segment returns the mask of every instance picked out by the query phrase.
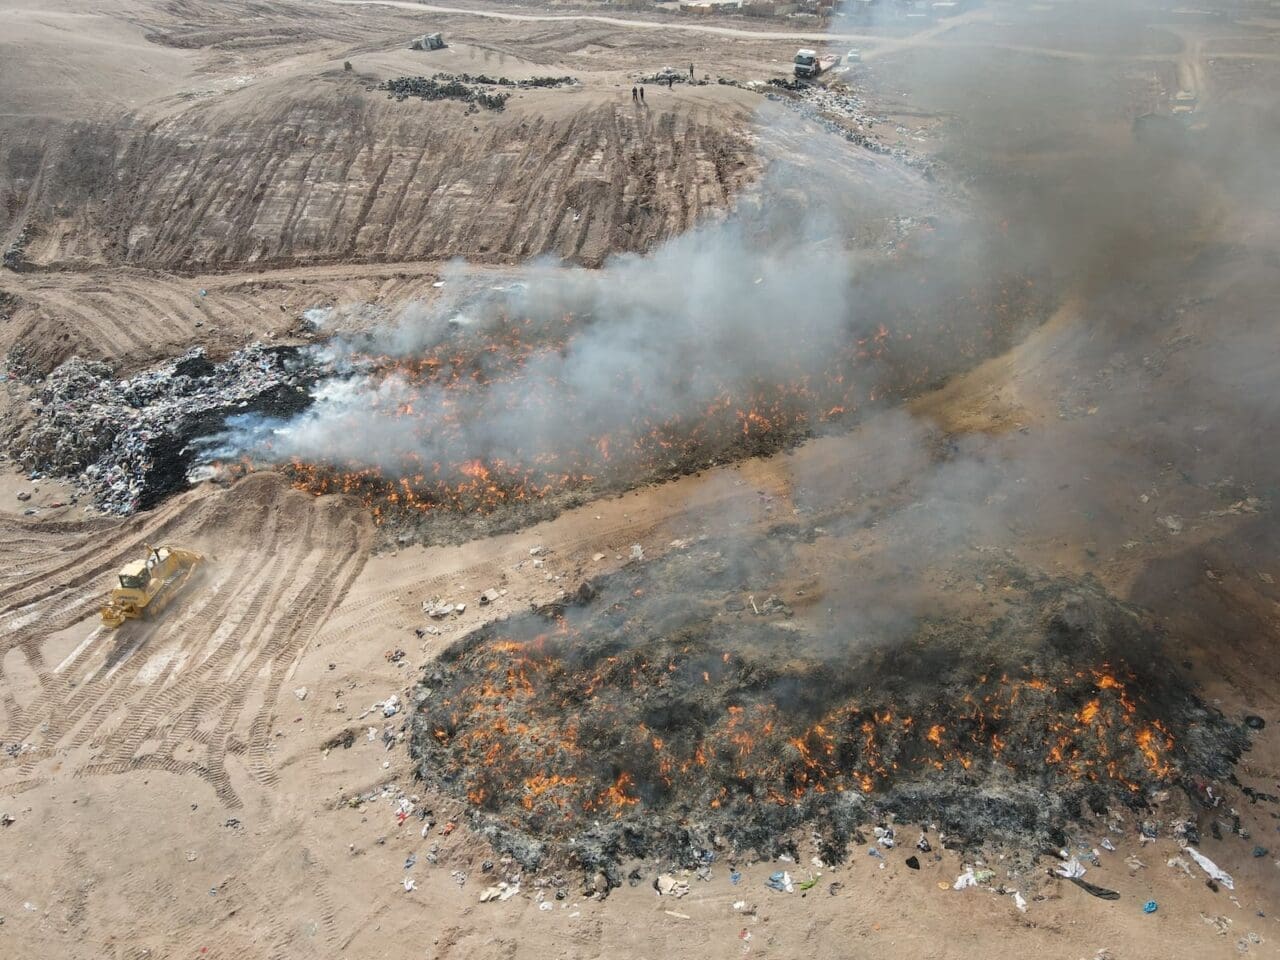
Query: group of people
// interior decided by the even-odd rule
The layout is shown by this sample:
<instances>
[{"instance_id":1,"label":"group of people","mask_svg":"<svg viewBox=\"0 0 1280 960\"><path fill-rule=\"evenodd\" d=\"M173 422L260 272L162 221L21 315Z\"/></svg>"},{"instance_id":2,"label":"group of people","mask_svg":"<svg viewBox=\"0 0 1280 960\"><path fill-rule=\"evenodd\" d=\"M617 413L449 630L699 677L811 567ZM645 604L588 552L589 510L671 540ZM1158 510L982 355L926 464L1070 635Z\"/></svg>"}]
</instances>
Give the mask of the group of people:
<instances>
[{"instance_id":1,"label":"group of people","mask_svg":"<svg viewBox=\"0 0 1280 960\"><path fill-rule=\"evenodd\" d=\"M645 104L645 94L643 84L632 88L632 96L633 102L640 104ZM673 88L675 73L667 75L668 86L669 90ZM689 80L692 84L694 80L694 65L690 62L689 69Z\"/></svg>"}]
</instances>

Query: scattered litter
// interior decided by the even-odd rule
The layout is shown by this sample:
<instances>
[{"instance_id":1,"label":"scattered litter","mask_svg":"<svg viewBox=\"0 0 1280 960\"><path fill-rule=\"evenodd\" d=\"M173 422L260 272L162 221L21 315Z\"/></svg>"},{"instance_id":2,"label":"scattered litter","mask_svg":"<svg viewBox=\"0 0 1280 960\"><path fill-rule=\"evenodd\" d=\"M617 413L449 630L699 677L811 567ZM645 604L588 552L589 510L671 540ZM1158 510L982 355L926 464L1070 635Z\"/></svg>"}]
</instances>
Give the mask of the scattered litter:
<instances>
[{"instance_id":1,"label":"scattered litter","mask_svg":"<svg viewBox=\"0 0 1280 960\"><path fill-rule=\"evenodd\" d=\"M920 870L920 864L918 858L914 855L907 858L905 862L907 867L913 870Z\"/></svg>"},{"instance_id":2,"label":"scattered litter","mask_svg":"<svg viewBox=\"0 0 1280 960\"><path fill-rule=\"evenodd\" d=\"M1202 920L1205 924L1213 927L1217 930L1218 934L1223 936L1227 935L1230 925L1232 921L1228 918L1221 915L1210 917L1202 913L1200 915Z\"/></svg>"},{"instance_id":3,"label":"scattered litter","mask_svg":"<svg viewBox=\"0 0 1280 960\"><path fill-rule=\"evenodd\" d=\"M1116 849L1115 845L1111 842L1109 838L1104 837L1100 844L1106 850L1114 852Z\"/></svg>"},{"instance_id":4,"label":"scattered litter","mask_svg":"<svg viewBox=\"0 0 1280 960\"><path fill-rule=\"evenodd\" d=\"M813 888L820 878L820 875L796 884L796 888L802 891L806 891Z\"/></svg>"},{"instance_id":5,"label":"scattered litter","mask_svg":"<svg viewBox=\"0 0 1280 960\"><path fill-rule=\"evenodd\" d=\"M402 884L405 891L410 892L414 890L416 886L416 883L412 877L407 876L403 878Z\"/></svg>"},{"instance_id":6,"label":"scattered litter","mask_svg":"<svg viewBox=\"0 0 1280 960\"><path fill-rule=\"evenodd\" d=\"M296 698L300 701L305 701L309 692L307 687L301 686L293 691Z\"/></svg>"},{"instance_id":7,"label":"scattered litter","mask_svg":"<svg viewBox=\"0 0 1280 960\"><path fill-rule=\"evenodd\" d=\"M442 619L462 612L466 605L456 605L450 602L442 602L437 597L423 602L422 610L425 615L434 619Z\"/></svg>"},{"instance_id":8,"label":"scattered litter","mask_svg":"<svg viewBox=\"0 0 1280 960\"><path fill-rule=\"evenodd\" d=\"M494 901L505 902L519 893L520 887L518 883L510 884L504 881L492 886L485 888L481 893L479 898L481 903Z\"/></svg>"},{"instance_id":9,"label":"scattered litter","mask_svg":"<svg viewBox=\"0 0 1280 960\"><path fill-rule=\"evenodd\" d=\"M687 895L690 891L689 883L670 874L659 874L653 885L661 896L672 896L678 899Z\"/></svg>"},{"instance_id":10,"label":"scattered litter","mask_svg":"<svg viewBox=\"0 0 1280 960\"><path fill-rule=\"evenodd\" d=\"M1126 857L1125 862L1131 871L1136 871L1140 869L1144 869L1146 865L1135 856L1132 854ZM1173 865L1172 860L1169 865Z\"/></svg>"},{"instance_id":11,"label":"scattered litter","mask_svg":"<svg viewBox=\"0 0 1280 960\"><path fill-rule=\"evenodd\" d=\"M1150 914L1155 913L1158 909L1158 903L1154 900L1148 900L1143 906L1143 912L1146 914Z\"/></svg>"},{"instance_id":12,"label":"scattered litter","mask_svg":"<svg viewBox=\"0 0 1280 960\"><path fill-rule=\"evenodd\" d=\"M390 717L395 715L399 710L399 699L397 695L393 694L382 703L382 712L385 717Z\"/></svg>"},{"instance_id":13,"label":"scattered litter","mask_svg":"<svg viewBox=\"0 0 1280 960\"><path fill-rule=\"evenodd\" d=\"M1019 892L1015 891L1012 895L1016 908L1021 912L1025 913L1027 910L1027 902L1024 896Z\"/></svg>"},{"instance_id":14,"label":"scattered litter","mask_svg":"<svg viewBox=\"0 0 1280 960\"><path fill-rule=\"evenodd\" d=\"M765 886L779 892L792 893L794 889L793 883L789 873L782 871L776 871L765 882Z\"/></svg>"},{"instance_id":15,"label":"scattered litter","mask_svg":"<svg viewBox=\"0 0 1280 960\"><path fill-rule=\"evenodd\" d=\"M1167 865L1184 873L1189 877L1192 876L1192 866L1185 860L1179 856L1171 856Z\"/></svg>"},{"instance_id":16,"label":"scattered litter","mask_svg":"<svg viewBox=\"0 0 1280 960\"><path fill-rule=\"evenodd\" d=\"M411 869L416 863L416 854L410 853L406 859L404 865L404 869L407 870Z\"/></svg>"},{"instance_id":17,"label":"scattered litter","mask_svg":"<svg viewBox=\"0 0 1280 960\"><path fill-rule=\"evenodd\" d=\"M549 911L553 909L553 905L550 901L545 901L539 904L539 910L544 911Z\"/></svg>"},{"instance_id":18,"label":"scattered litter","mask_svg":"<svg viewBox=\"0 0 1280 960\"><path fill-rule=\"evenodd\" d=\"M742 876L741 872L735 869L730 871L730 880L732 885L737 885L741 882Z\"/></svg>"},{"instance_id":19,"label":"scattered litter","mask_svg":"<svg viewBox=\"0 0 1280 960\"><path fill-rule=\"evenodd\" d=\"M1269 852L1268 848L1259 845L1254 847L1252 853L1253 857L1258 858L1263 858L1267 856Z\"/></svg>"},{"instance_id":20,"label":"scattered litter","mask_svg":"<svg viewBox=\"0 0 1280 960\"><path fill-rule=\"evenodd\" d=\"M678 919L687 920L692 918L688 915L670 910L665 910L664 913L668 916Z\"/></svg>"},{"instance_id":21,"label":"scattered litter","mask_svg":"<svg viewBox=\"0 0 1280 960\"><path fill-rule=\"evenodd\" d=\"M1220 883L1228 889L1234 890L1234 880L1229 874L1222 870L1211 860L1192 847L1188 846L1186 851L1208 876L1212 880Z\"/></svg>"},{"instance_id":22,"label":"scattered litter","mask_svg":"<svg viewBox=\"0 0 1280 960\"><path fill-rule=\"evenodd\" d=\"M1067 877L1070 881L1093 896L1105 900L1116 900L1120 899L1120 894L1116 891L1093 884L1078 877Z\"/></svg>"},{"instance_id":23,"label":"scattered litter","mask_svg":"<svg viewBox=\"0 0 1280 960\"><path fill-rule=\"evenodd\" d=\"M976 887L978 883L973 867L965 867L965 871L956 879L952 885L953 890L962 890L971 887ZM939 886L945 886L941 882Z\"/></svg>"},{"instance_id":24,"label":"scattered litter","mask_svg":"<svg viewBox=\"0 0 1280 960\"><path fill-rule=\"evenodd\" d=\"M1086 874L1086 869L1077 859L1073 858L1063 864L1061 864L1054 869L1054 873L1058 876L1069 879L1077 879L1082 877Z\"/></svg>"},{"instance_id":25,"label":"scattered litter","mask_svg":"<svg viewBox=\"0 0 1280 960\"><path fill-rule=\"evenodd\" d=\"M644 552L643 547L639 544L633 544L630 548L630 559L633 561L644 561Z\"/></svg>"}]
</instances>

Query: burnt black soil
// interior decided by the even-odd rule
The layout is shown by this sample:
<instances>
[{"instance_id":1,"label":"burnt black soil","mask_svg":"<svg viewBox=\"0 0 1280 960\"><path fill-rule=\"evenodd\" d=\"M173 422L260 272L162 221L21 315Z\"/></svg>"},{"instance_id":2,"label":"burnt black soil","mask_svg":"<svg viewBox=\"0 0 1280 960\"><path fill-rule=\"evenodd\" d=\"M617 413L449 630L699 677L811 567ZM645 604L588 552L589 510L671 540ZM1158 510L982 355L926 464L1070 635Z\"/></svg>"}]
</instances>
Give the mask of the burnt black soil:
<instances>
[{"instance_id":1,"label":"burnt black soil","mask_svg":"<svg viewBox=\"0 0 1280 960\"><path fill-rule=\"evenodd\" d=\"M251 414L284 420L306 409L313 402L310 393L291 384L279 384L261 393L246 405L204 411L182 419L171 431L155 437L147 446L151 465L139 500L139 509L146 510L158 505L169 496L190 487L189 475L199 456L201 441L217 437L225 431L229 417Z\"/></svg>"}]
</instances>

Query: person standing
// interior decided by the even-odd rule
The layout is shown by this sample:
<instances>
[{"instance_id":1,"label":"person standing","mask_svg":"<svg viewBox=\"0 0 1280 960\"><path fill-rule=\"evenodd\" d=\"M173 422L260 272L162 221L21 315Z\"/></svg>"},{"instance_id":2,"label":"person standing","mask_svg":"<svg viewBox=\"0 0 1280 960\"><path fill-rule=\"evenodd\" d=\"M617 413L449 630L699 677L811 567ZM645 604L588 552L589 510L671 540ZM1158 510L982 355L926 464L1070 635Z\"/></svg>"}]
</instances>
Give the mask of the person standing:
<instances>
[{"instance_id":1,"label":"person standing","mask_svg":"<svg viewBox=\"0 0 1280 960\"><path fill-rule=\"evenodd\" d=\"M694 64L691 62L689 66L689 73L690 81L693 82L694 80Z\"/></svg>"},{"instance_id":2,"label":"person standing","mask_svg":"<svg viewBox=\"0 0 1280 960\"><path fill-rule=\"evenodd\" d=\"M638 102L638 94L637 87L633 86L632 91L631 90L633 102L634 103Z\"/></svg>"},{"instance_id":3,"label":"person standing","mask_svg":"<svg viewBox=\"0 0 1280 960\"><path fill-rule=\"evenodd\" d=\"M643 105L645 101L645 97L644 86L640 84L639 91L639 99L641 104Z\"/></svg>"},{"instance_id":4,"label":"person standing","mask_svg":"<svg viewBox=\"0 0 1280 960\"><path fill-rule=\"evenodd\" d=\"M668 75L668 82L669 90L673 89L674 78L674 74Z\"/></svg>"}]
</instances>

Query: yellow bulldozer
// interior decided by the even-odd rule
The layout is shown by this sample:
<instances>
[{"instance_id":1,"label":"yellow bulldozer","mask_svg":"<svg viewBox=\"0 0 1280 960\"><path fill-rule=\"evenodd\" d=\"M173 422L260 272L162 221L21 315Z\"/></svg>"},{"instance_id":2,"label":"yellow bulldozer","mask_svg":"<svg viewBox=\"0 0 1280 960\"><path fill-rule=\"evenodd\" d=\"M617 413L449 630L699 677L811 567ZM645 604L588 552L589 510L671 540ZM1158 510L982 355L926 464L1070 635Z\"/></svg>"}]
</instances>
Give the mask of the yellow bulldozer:
<instances>
[{"instance_id":1,"label":"yellow bulldozer","mask_svg":"<svg viewBox=\"0 0 1280 960\"><path fill-rule=\"evenodd\" d=\"M148 543L146 559L124 565L118 573L119 585L113 589L106 605L101 610L102 623L111 628L119 627L125 620L153 616L161 611L180 591L203 561L203 557L195 552L171 547L154 548Z\"/></svg>"}]
</instances>

